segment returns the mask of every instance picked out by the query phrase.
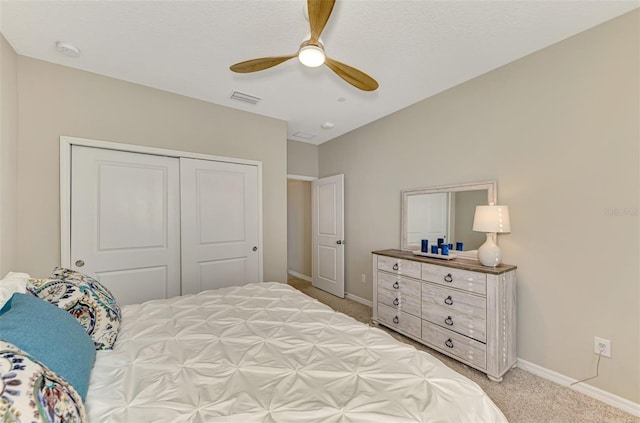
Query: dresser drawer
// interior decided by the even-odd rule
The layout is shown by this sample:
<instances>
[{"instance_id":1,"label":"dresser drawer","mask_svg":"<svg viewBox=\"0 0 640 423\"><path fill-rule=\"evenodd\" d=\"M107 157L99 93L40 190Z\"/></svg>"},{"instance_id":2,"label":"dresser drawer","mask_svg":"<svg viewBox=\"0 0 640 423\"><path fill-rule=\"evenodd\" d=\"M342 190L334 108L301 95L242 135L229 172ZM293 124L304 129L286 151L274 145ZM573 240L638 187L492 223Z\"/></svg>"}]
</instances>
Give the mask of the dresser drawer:
<instances>
[{"instance_id":1,"label":"dresser drawer","mask_svg":"<svg viewBox=\"0 0 640 423\"><path fill-rule=\"evenodd\" d=\"M378 302L378 319L386 325L397 330L403 331L418 338L421 336L421 319L404 312L399 311L393 308Z\"/></svg>"},{"instance_id":2,"label":"dresser drawer","mask_svg":"<svg viewBox=\"0 0 640 423\"><path fill-rule=\"evenodd\" d=\"M413 315L419 318L421 314L420 293L419 289L416 293L414 290L392 290L382 289L378 288L378 302L396 309Z\"/></svg>"},{"instance_id":3,"label":"dresser drawer","mask_svg":"<svg viewBox=\"0 0 640 423\"><path fill-rule=\"evenodd\" d=\"M429 307L423 307L422 314L422 318L443 328L452 330L461 334L477 340L486 343L486 320L477 318L466 314L459 313L434 305Z\"/></svg>"},{"instance_id":4,"label":"dresser drawer","mask_svg":"<svg viewBox=\"0 0 640 423\"><path fill-rule=\"evenodd\" d=\"M469 271L465 270L445 267L426 263L422 263L421 276L423 280L472 292L480 294L486 294L486 274L478 272Z\"/></svg>"},{"instance_id":5,"label":"dresser drawer","mask_svg":"<svg viewBox=\"0 0 640 423\"><path fill-rule=\"evenodd\" d=\"M388 272L420 279L421 275L421 267L419 262L393 258L379 255L377 258L377 269Z\"/></svg>"},{"instance_id":6,"label":"dresser drawer","mask_svg":"<svg viewBox=\"0 0 640 423\"><path fill-rule=\"evenodd\" d=\"M440 307L449 311L449 313L458 314L465 314L471 317L482 320L486 320L486 298L443 287L428 283L423 283L422 290L422 308L423 312L434 306Z\"/></svg>"},{"instance_id":7,"label":"dresser drawer","mask_svg":"<svg viewBox=\"0 0 640 423\"><path fill-rule=\"evenodd\" d=\"M468 362L474 366L481 369L486 369L486 345L480 342L425 321L422 321L422 340L433 346Z\"/></svg>"},{"instance_id":8,"label":"dresser drawer","mask_svg":"<svg viewBox=\"0 0 640 423\"><path fill-rule=\"evenodd\" d=\"M420 296L422 281L417 280L398 275L394 275L382 272L377 272L377 282L378 288L386 289L392 291L400 291L407 295L412 295L419 298Z\"/></svg>"}]
</instances>

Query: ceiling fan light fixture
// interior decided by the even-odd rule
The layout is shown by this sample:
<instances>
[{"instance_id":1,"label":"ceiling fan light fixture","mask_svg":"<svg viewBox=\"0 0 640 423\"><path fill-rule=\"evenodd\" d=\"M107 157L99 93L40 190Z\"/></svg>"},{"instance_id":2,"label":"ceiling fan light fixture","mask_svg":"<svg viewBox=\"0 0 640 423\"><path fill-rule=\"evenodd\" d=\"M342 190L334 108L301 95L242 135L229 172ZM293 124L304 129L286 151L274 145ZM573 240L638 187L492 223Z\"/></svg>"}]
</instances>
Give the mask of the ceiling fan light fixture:
<instances>
[{"instance_id":1,"label":"ceiling fan light fixture","mask_svg":"<svg viewBox=\"0 0 640 423\"><path fill-rule=\"evenodd\" d=\"M314 45L307 45L300 48L298 55L298 60L304 65L308 67L317 67L322 65L325 61L325 55L324 51L321 47Z\"/></svg>"},{"instance_id":2,"label":"ceiling fan light fixture","mask_svg":"<svg viewBox=\"0 0 640 423\"><path fill-rule=\"evenodd\" d=\"M248 73L260 71L274 67L297 56L302 65L309 67L318 67L324 64L340 78L354 87L363 91L375 91L379 85L372 77L357 69L326 56L323 43L321 39L321 35L332 13L336 0L306 0L310 33L306 39L301 44L297 52L291 55L271 57L264 57L240 62L230 66L230 71L238 73Z\"/></svg>"}]
</instances>

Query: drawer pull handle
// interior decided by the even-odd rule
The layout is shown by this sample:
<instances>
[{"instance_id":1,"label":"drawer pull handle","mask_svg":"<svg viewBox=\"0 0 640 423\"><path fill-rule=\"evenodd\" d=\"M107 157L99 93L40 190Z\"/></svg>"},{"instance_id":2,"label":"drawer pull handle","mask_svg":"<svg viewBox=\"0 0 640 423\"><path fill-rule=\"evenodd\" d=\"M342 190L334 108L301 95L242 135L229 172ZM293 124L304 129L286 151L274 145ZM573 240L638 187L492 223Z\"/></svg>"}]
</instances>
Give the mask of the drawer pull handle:
<instances>
[{"instance_id":1,"label":"drawer pull handle","mask_svg":"<svg viewBox=\"0 0 640 423\"><path fill-rule=\"evenodd\" d=\"M393 301L393 305L397 306L399 305L399 301L398 298L395 298Z\"/></svg>"},{"instance_id":2,"label":"drawer pull handle","mask_svg":"<svg viewBox=\"0 0 640 423\"><path fill-rule=\"evenodd\" d=\"M444 321L446 325L450 326L454 326L452 325L454 324L451 316L448 316Z\"/></svg>"},{"instance_id":3,"label":"drawer pull handle","mask_svg":"<svg viewBox=\"0 0 640 423\"><path fill-rule=\"evenodd\" d=\"M445 298L444 303L448 305L453 305L453 301L451 296L447 296L449 297Z\"/></svg>"},{"instance_id":4,"label":"drawer pull handle","mask_svg":"<svg viewBox=\"0 0 640 423\"><path fill-rule=\"evenodd\" d=\"M453 342L450 337L445 343L445 345L449 348L453 348L454 346Z\"/></svg>"},{"instance_id":5,"label":"drawer pull handle","mask_svg":"<svg viewBox=\"0 0 640 423\"><path fill-rule=\"evenodd\" d=\"M399 282L397 281L393 284L393 288L395 289L399 289Z\"/></svg>"},{"instance_id":6,"label":"drawer pull handle","mask_svg":"<svg viewBox=\"0 0 640 423\"><path fill-rule=\"evenodd\" d=\"M444 277L444 281L448 283L451 283L453 280L451 273L449 273Z\"/></svg>"},{"instance_id":7,"label":"drawer pull handle","mask_svg":"<svg viewBox=\"0 0 640 423\"><path fill-rule=\"evenodd\" d=\"M393 323L397 324L399 323L399 319L398 316L395 316L393 319Z\"/></svg>"},{"instance_id":8,"label":"drawer pull handle","mask_svg":"<svg viewBox=\"0 0 640 423\"><path fill-rule=\"evenodd\" d=\"M398 263L395 263L392 268L393 268L394 271L397 271L399 268Z\"/></svg>"}]
</instances>

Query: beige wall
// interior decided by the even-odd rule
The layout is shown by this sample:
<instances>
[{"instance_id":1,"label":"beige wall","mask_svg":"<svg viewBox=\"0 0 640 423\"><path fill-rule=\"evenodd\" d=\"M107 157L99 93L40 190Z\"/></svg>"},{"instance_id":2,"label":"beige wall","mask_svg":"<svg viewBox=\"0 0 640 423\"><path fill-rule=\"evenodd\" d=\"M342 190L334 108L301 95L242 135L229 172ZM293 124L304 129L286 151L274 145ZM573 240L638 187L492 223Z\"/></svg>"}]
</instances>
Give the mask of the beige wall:
<instances>
[{"instance_id":1,"label":"beige wall","mask_svg":"<svg viewBox=\"0 0 640 423\"><path fill-rule=\"evenodd\" d=\"M311 234L311 182L307 181L293 180L288 180L287 208L288 212L287 219L288 241L287 245L288 255L288 270L310 277L312 273L311 248L312 239Z\"/></svg>"},{"instance_id":2,"label":"beige wall","mask_svg":"<svg viewBox=\"0 0 640 423\"><path fill-rule=\"evenodd\" d=\"M400 189L497 179L499 203L510 206L513 233L499 236L506 263L518 265L518 357L577 380L595 374L594 335L612 340L613 358L602 358L599 377L588 383L629 400L640 403L640 383L639 200L640 184L639 167L639 11L635 11L486 74L320 146L319 150L320 176L345 173L347 291L364 298L372 298L372 285L359 283L361 273L366 273L371 282L371 250L400 247Z\"/></svg>"},{"instance_id":3,"label":"beige wall","mask_svg":"<svg viewBox=\"0 0 640 423\"><path fill-rule=\"evenodd\" d=\"M0 33L0 278L10 271L17 271L16 262L17 219L18 131L18 104L17 81L17 54Z\"/></svg>"},{"instance_id":4,"label":"beige wall","mask_svg":"<svg viewBox=\"0 0 640 423\"><path fill-rule=\"evenodd\" d=\"M286 250L286 122L223 107L158 90L20 56L18 60L19 123L18 268L33 275L46 276L60 260L59 183L59 136L64 135L262 161L263 166L264 279L285 282L287 265Z\"/></svg>"},{"instance_id":5,"label":"beige wall","mask_svg":"<svg viewBox=\"0 0 640 423\"><path fill-rule=\"evenodd\" d=\"M290 140L287 141L287 160L288 174L295 175L317 177L318 175L318 145Z\"/></svg>"}]
</instances>

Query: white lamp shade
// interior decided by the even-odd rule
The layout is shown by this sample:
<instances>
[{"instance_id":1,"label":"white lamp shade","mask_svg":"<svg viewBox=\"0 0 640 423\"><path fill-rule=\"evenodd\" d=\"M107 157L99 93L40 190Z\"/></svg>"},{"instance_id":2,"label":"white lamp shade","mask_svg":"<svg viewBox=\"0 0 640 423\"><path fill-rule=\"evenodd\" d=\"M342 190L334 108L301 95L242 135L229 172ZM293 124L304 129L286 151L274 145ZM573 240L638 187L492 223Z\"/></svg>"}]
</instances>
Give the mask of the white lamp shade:
<instances>
[{"instance_id":1,"label":"white lamp shade","mask_svg":"<svg viewBox=\"0 0 640 423\"><path fill-rule=\"evenodd\" d=\"M473 225L472 229L475 231L489 233L507 233L511 231L509 212L508 206L492 205L488 205L486 206L476 206Z\"/></svg>"}]
</instances>

